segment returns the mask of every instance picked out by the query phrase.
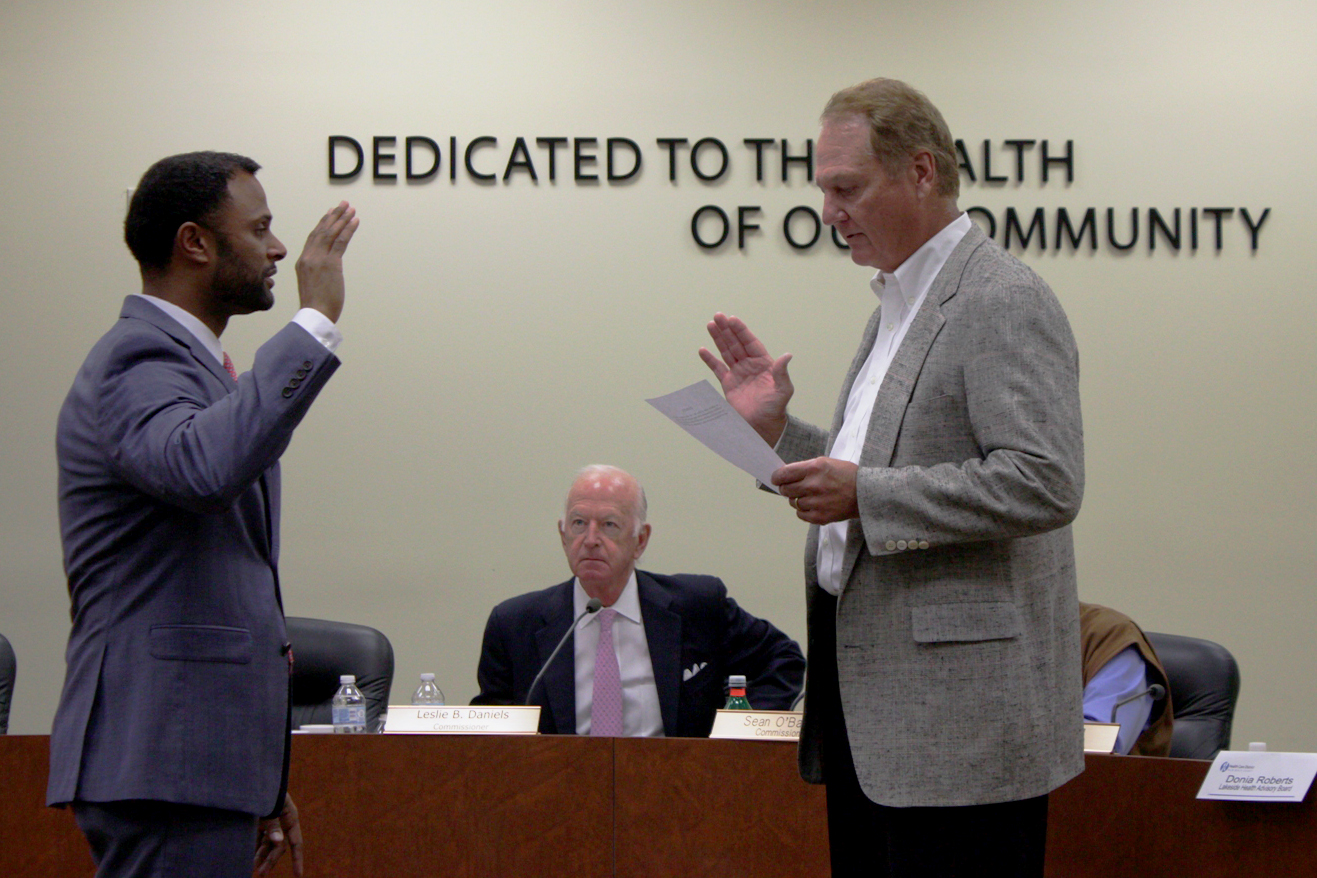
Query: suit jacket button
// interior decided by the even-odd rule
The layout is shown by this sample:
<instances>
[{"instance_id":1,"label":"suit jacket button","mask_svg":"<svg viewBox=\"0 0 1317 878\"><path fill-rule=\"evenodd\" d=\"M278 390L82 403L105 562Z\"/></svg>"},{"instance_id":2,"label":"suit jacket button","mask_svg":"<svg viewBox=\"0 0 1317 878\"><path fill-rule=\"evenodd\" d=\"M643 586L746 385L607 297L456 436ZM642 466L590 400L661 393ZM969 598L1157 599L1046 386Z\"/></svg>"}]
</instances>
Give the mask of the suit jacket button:
<instances>
[{"instance_id":1,"label":"suit jacket button","mask_svg":"<svg viewBox=\"0 0 1317 878\"><path fill-rule=\"evenodd\" d=\"M886 541L885 548L889 551L893 551L897 549L897 544L893 541Z\"/></svg>"},{"instance_id":2,"label":"suit jacket button","mask_svg":"<svg viewBox=\"0 0 1317 878\"><path fill-rule=\"evenodd\" d=\"M920 540L918 544L918 549L928 549L929 545L928 541L924 540Z\"/></svg>"},{"instance_id":3,"label":"suit jacket button","mask_svg":"<svg viewBox=\"0 0 1317 878\"><path fill-rule=\"evenodd\" d=\"M295 377L289 380L289 388L295 388L300 385L302 379Z\"/></svg>"},{"instance_id":4,"label":"suit jacket button","mask_svg":"<svg viewBox=\"0 0 1317 878\"><path fill-rule=\"evenodd\" d=\"M296 377L303 378L307 375L307 371L304 369L298 369L295 373Z\"/></svg>"},{"instance_id":5,"label":"suit jacket button","mask_svg":"<svg viewBox=\"0 0 1317 878\"><path fill-rule=\"evenodd\" d=\"M290 388L285 388L282 392L283 398L290 398L293 394L293 390Z\"/></svg>"},{"instance_id":6,"label":"suit jacket button","mask_svg":"<svg viewBox=\"0 0 1317 878\"><path fill-rule=\"evenodd\" d=\"M901 540L896 542L897 549L902 550L907 549L908 545L907 541Z\"/></svg>"},{"instance_id":7,"label":"suit jacket button","mask_svg":"<svg viewBox=\"0 0 1317 878\"><path fill-rule=\"evenodd\" d=\"M302 368L310 370L313 367L313 363L309 360L305 360L302 365Z\"/></svg>"}]
</instances>

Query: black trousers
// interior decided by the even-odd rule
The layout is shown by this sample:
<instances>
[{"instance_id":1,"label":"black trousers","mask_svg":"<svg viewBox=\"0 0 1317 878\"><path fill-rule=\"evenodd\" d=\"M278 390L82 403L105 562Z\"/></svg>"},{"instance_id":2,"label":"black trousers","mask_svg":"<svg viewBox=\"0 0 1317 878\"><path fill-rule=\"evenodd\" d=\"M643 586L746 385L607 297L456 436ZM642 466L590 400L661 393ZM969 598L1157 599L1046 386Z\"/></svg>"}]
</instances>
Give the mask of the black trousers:
<instances>
[{"instance_id":1,"label":"black trousers","mask_svg":"<svg viewBox=\"0 0 1317 878\"><path fill-rule=\"evenodd\" d=\"M219 809L147 800L127 800L102 803L74 801L73 808L76 821L88 840L99 878L248 878L252 875L257 835L257 815Z\"/></svg>"},{"instance_id":2,"label":"black trousers","mask_svg":"<svg viewBox=\"0 0 1317 878\"><path fill-rule=\"evenodd\" d=\"M899 808L876 804L863 793L857 780L839 694L836 662L835 598L824 592L810 614L813 627L809 688L811 722L817 721L823 734L822 748L833 878L980 878L984 876L1035 878L1043 877L1048 799L1046 795L1020 801L959 807L921 807Z\"/></svg>"}]
</instances>

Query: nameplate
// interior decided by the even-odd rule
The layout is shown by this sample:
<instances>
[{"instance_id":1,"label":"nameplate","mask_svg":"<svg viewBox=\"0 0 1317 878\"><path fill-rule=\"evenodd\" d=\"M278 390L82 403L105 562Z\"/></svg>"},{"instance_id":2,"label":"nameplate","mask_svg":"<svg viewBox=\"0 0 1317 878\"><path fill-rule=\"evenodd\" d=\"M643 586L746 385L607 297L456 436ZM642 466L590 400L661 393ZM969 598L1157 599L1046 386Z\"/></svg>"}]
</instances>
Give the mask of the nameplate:
<instances>
[{"instance_id":1,"label":"nameplate","mask_svg":"<svg viewBox=\"0 0 1317 878\"><path fill-rule=\"evenodd\" d=\"M530 735L538 733L540 706L401 706L389 705L384 733L419 734L502 735Z\"/></svg>"},{"instance_id":2,"label":"nameplate","mask_svg":"<svg viewBox=\"0 0 1317 878\"><path fill-rule=\"evenodd\" d=\"M1115 748L1120 727L1119 723L1106 723L1085 721L1084 726L1084 753L1112 753Z\"/></svg>"},{"instance_id":3,"label":"nameplate","mask_svg":"<svg viewBox=\"0 0 1317 878\"><path fill-rule=\"evenodd\" d=\"M1221 751L1216 756L1199 790L1197 799L1213 800L1279 802L1302 802L1317 772L1317 754L1258 751Z\"/></svg>"},{"instance_id":4,"label":"nameplate","mask_svg":"<svg viewBox=\"0 0 1317 878\"><path fill-rule=\"evenodd\" d=\"M794 742L799 739L803 716L801 712L728 710L718 709L709 738L756 740L780 740Z\"/></svg>"}]
</instances>

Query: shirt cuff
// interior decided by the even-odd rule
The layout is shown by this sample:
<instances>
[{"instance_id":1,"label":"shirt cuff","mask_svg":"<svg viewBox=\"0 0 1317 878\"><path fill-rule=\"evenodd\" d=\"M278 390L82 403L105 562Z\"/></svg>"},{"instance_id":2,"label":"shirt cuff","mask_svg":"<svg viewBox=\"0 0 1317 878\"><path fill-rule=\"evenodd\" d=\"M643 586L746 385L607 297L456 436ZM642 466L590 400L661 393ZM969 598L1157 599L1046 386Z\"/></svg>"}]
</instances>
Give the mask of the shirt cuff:
<instances>
[{"instance_id":1,"label":"shirt cuff","mask_svg":"<svg viewBox=\"0 0 1317 878\"><path fill-rule=\"evenodd\" d=\"M302 308L292 317L292 322L302 327L331 352L335 353L342 341L342 333L331 320L316 309L310 308Z\"/></svg>"}]
</instances>

